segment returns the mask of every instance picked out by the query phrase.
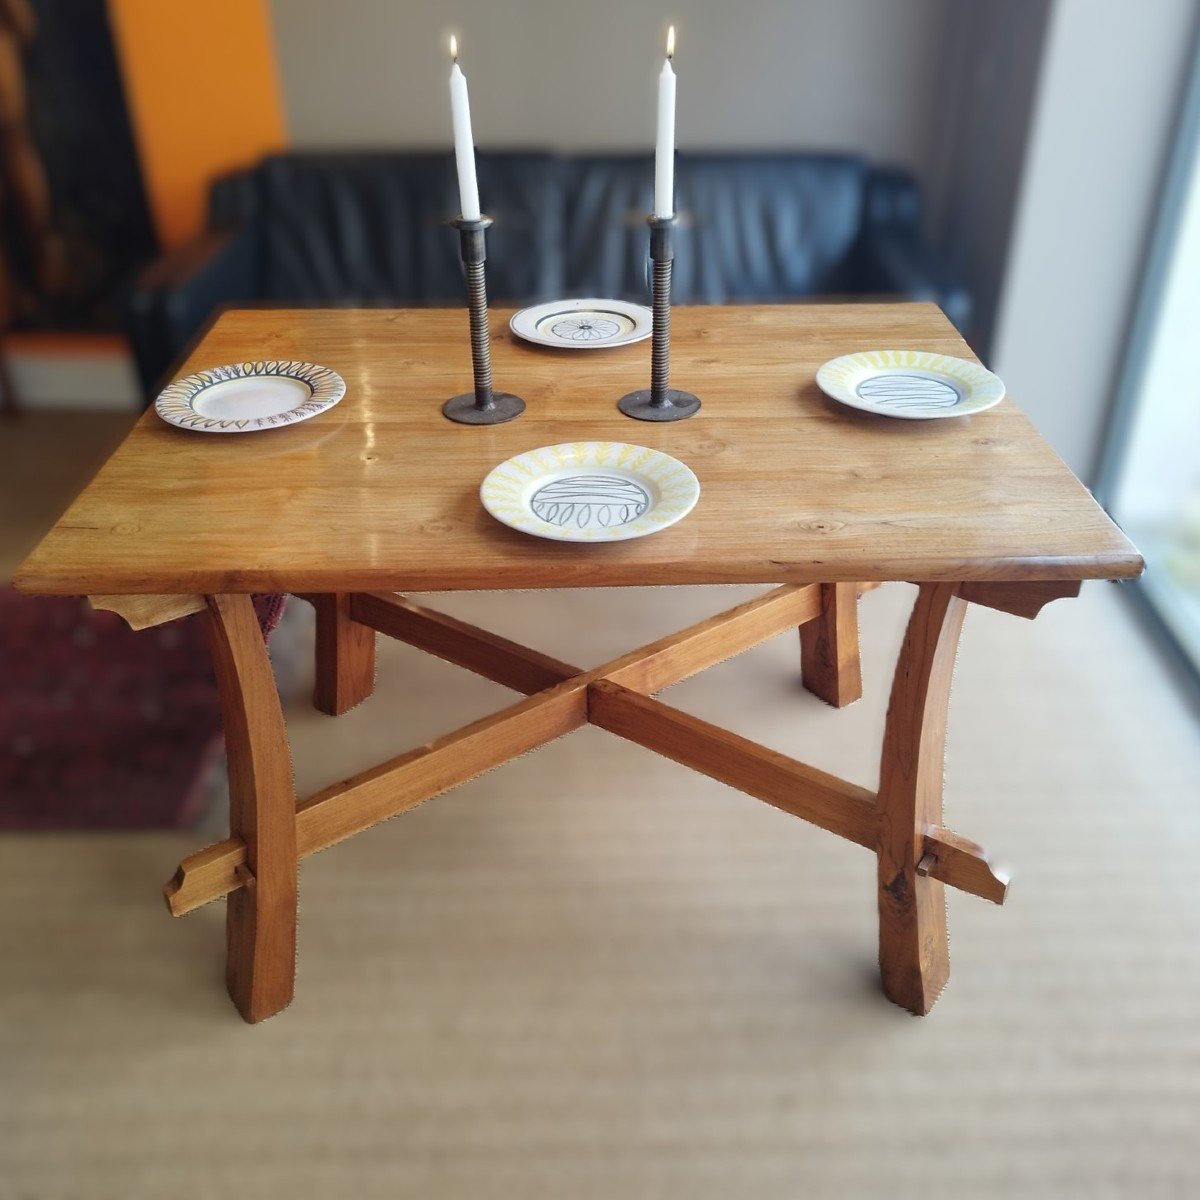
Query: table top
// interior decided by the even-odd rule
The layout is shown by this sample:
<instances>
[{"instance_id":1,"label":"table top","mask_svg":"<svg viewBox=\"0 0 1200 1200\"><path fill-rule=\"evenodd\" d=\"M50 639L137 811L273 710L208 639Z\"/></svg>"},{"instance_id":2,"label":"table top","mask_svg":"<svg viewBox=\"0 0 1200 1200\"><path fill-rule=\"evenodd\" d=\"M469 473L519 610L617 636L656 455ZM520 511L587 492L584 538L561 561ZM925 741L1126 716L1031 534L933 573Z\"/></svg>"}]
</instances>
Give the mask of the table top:
<instances>
[{"instance_id":1,"label":"table top","mask_svg":"<svg viewBox=\"0 0 1200 1200\"><path fill-rule=\"evenodd\" d=\"M173 428L149 411L16 574L19 589L39 593L204 593L266 591L470 590L660 584L907 580L1056 580L1136 576L1143 560L1010 399L981 415L930 421L893 420L848 409L824 397L814 381L817 368L829 358L861 349L918 349L975 357L935 305L903 303L679 308L673 314L673 383L702 397L700 414L682 422L652 425L624 418L615 407L623 393L649 384L649 344L585 353L530 347L512 339L506 310L490 314L496 385L527 400L525 415L502 426L454 425L439 414L442 401L472 384L465 310L248 310L223 313L189 359L183 373L234 361L295 358L328 365L346 378L346 397L333 409L293 427L241 435L202 434ZM605 544L563 544L529 537L499 524L480 506L478 486L491 468L514 454L544 445L587 439L626 441L662 449L689 464L701 482L701 501L683 522L640 540Z\"/></svg>"}]
</instances>

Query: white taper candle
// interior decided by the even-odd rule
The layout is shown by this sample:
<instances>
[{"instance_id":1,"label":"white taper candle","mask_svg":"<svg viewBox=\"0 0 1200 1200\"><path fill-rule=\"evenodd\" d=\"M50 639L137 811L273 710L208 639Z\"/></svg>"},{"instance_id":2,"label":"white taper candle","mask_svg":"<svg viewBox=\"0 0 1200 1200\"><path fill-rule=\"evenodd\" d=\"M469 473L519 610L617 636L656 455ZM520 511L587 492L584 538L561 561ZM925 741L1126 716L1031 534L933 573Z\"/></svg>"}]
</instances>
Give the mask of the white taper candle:
<instances>
[{"instance_id":1,"label":"white taper candle","mask_svg":"<svg viewBox=\"0 0 1200 1200\"><path fill-rule=\"evenodd\" d=\"M462 217L468 220L479 220L481 213L476 173L475 156L467 82L457 60L458 54L456 37L451 36L450 45L453 63L449 81L455 151L460 199L460 212Z\"/></svg>"},{"instance_id":2,"label":"white taper candle","mask_svg":"<svg viewBox=\"0 0 1200 1200\"><path fill-rule=\"evenodd\" d=\"M667 53L658 82L657 136L656 143L654 202L654 216L661 218L668 218L674 215L674 169L675 135L676 78L672 65L675 43L675 29L672 25L668 31Z\"/></svg>"}]
</instances>

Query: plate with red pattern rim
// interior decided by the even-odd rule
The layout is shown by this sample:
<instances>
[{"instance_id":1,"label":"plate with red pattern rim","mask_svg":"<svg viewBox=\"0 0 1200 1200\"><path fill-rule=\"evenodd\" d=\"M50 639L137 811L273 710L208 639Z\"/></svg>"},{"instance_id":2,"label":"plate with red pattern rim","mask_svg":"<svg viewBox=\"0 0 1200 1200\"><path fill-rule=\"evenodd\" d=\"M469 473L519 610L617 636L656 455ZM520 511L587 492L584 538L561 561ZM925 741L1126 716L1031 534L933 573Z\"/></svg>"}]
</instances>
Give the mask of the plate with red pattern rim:
<instances>
[{"instance_id":1,"label":"plate with red pattern rim","mask_svg":"<svg viewBox=\"0 0 1200 1200\"><path fill-rule=\"evenodd\" d=\"M172 382L155 401L156 413L165 421L180 428L207 433L244 433L284 427L315 417L340 402L347 388L341 376L327 367L299 361L268 360L237 363L206 369Z\"/></svg>"},{"instance_id":2,"label":"plate with red pattern rim","mask_svg":"<svg viewBox=\"0 0 1200 1200\"><path fill-rule=\"evenodd\" d=\"M518 338L537 345L570 350L590 350L611 348L637 343L651 336L652 330L652 311L645 306L622 301L597 298L559 300L526 308L513 315L509 327Z\"/></svg>"}]
</instances>

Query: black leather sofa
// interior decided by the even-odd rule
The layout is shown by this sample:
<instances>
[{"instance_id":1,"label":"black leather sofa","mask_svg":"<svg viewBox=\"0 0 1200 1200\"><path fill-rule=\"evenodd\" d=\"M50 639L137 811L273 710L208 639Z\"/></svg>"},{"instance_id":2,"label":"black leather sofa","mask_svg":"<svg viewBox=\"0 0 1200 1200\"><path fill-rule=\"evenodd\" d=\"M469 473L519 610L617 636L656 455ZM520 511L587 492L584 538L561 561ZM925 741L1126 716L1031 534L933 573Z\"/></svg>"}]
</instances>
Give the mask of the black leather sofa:
<instances>
[{"instance_id":1,"label":"black leather sofa","mask_svg":"<svg viewBox=\"0 0 1200 1200\"><path fill-rule=\"evenodd\" d=\"M294 153L267 158L255 168L219 179L211 190L208 229L198 239L149 266L126 299L128 328L143 385L151 395L214 309L231 305L440 305L464 303L464 290L456 236L445 223L457 210L456 179L451 155L407 153ZM969 315L969 298L920 237L920 195L911 175L842 155L710 153L678 156L676 191L681 220L676 239L674 297L677 303L784 302L814 296L893 296L936 301L961 328ZM653 170L649 155L595 155L566 158L536 152L479 153L477 165L484 210L496 220L488 240L488 291L497 301L519 303L587 294L647 301L646 267Z\"/></svg>"}]
</instances>

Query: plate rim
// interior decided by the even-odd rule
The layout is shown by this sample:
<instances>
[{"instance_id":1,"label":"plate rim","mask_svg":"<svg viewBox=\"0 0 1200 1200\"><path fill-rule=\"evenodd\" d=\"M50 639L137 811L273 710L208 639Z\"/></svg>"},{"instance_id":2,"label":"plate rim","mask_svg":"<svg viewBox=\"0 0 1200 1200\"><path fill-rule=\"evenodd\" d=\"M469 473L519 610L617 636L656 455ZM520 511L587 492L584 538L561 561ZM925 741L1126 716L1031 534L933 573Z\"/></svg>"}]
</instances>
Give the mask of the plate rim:
<instances>
[{"instance_id":1,"label":"plate rim","mask_svg":"<svg viewBox=\"0 0 1200 1200\"><path fill-rule=\"evenodd\" d=\"M529 344L575 352L614 349L644 341L653 334L652 308L635 302L603 297L566 297L525 307L513 313L509 322L509 327L514 336ZM573 343L550 339L537 333L535 328L526 330L519 327L518 322L533 314L567 305L576 306L575 312L584 307L599 308L607 306L635 320L635 329L630 334L600 343ZM636 328L639 323L645 327Z\"/></svg>"},{"instance_id":2,"label":"plate rim","mask_svg":"<svg viewBox=\"0 0 1200 1200\"><path fill-rule=\"evenodd\" d=\"M314 417L336 405L346 394L346 382L338 372L321 364L300 360L273 359L261 360L245 360L204 368L174 380L161 391L155 401L155 412L165 423L188 431L206 433L246 433L286 427ZM239 419L206 417L196 412L191 402L204 390L232 380L267 376L296 379L310 387L311 397L293 409L268 416Z\"/></svg>"},{"instance_id":3,"label":"plate rim","mask_svg":"<svg viewBox=\"0 0 1200 1200\"><path fill-rule=\"evenodd\" d=\"M816 372L816 382L822 392L838 403L880 417L905 420L929 420L967 417L994 407L1006 397L1008 391L999 376L980 364L968 359L935 351L907 349L875 349L856 351L838 356L823 363ZM866 402L840 380L830 379L831 373L838 368L851 365L864 365L877 373L889 369L925 371L948 376L971 390L960 404L948 408L920 413L886 409ZM862 363L866 356L916 356L929 362ZM953 373L933 367L932 362L956 364L970 377L965 379Z\"/></svg>"},{"instance_id":4,"label":"plate rim","mask_svg":"<svg viewBox=\"0 0 1200 1200\"><path fill-rule=\"evenodd\" d=\"M639 539L661 531L679 522L693 510L700 499L701 485L695 473L686 463L662 450L633 443L612 441L604 439L583 439L531 448L496 464L485 476L479 487L479 498L486 512L499 523L520 533L545 540L582 544L598 544ZM494 495L489 497L489 484L494 488L498 473L528 456L576 451L584 447L604 447L601 457L614 451L631 451L653 456L653 462L670 464L682 473L681 484L689 487L689 495L676 512L648 528L635 528L651 514L645 514L624 525L588 535L579 530L573 535L530 514L531 525L535 522L542 527L524 527L496 509L501 504ZM556 469L534 459L534 463L538 470L551 475ZM610 465L635 473L640 462L631 467L615 463L605 464L597 461L596 466ZM529 475L532 481L538 475Z\"/></svg>"}]
</instances>

